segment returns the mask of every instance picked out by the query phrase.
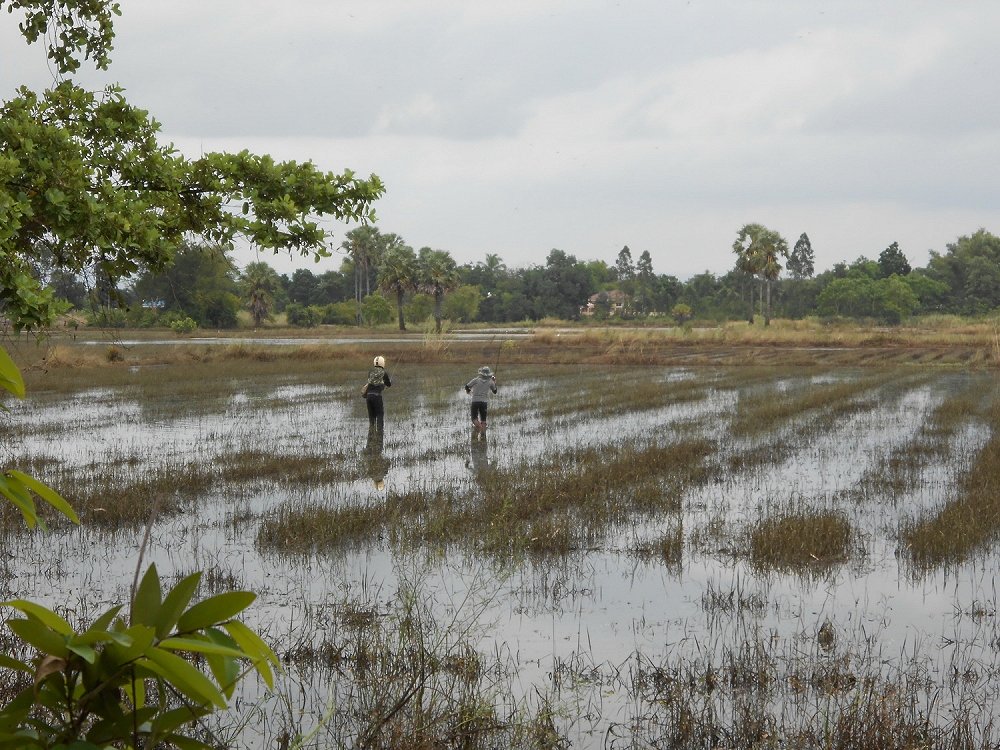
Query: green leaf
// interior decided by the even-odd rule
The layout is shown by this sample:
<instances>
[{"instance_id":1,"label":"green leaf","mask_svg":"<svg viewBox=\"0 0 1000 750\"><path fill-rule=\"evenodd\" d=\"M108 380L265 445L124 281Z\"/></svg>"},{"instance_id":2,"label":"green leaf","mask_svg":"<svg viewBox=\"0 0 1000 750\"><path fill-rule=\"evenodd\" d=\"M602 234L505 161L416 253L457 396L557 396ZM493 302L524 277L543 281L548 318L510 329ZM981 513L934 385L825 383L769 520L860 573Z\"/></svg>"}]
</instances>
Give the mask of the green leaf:
<instances>
[{"instance_id":1,"label":"green leaf","mask_svg":"<svg viewBox=\"0 0 1000 750\"><path fill-rule=\"evenodd\" d=\"M216 681L221 687L227 698L231 698L241 674L240 666L236 658L207 654L206 659ZM238 650L236 642L226 633L216 628L207 628L204 633L213 643Z\"/></svg>"},{"instance_id":2,"label":"green leaf","mask_svg":"<svg viewBox=\"0 0 1000 750\"><path fill-rule=\"evenodd\" d=\"M141 660L144 665L161 676L192 700L205 704L213 704L219 708L225 708L227 704L225 699L213 683L201 672L184 659L159 648L154 647L148 650L145 659Z\"/></svg>"},{"instance_id":3,"label":"green leaf","mask_svg":"<svg viewBox=\"0 0 1000 750\"><path fill-rule=\"evenodd\" d=\"M30 674L34 671L31 666L0 652L0 667L25 672Z\"/></svg>"},{"instance_id":4,"label":"green leaf","mask_svg":"<svg viewBox=\"0 0 1000 750\"><path fill-rule=\"evenodd\" d=\"M238 658L251 658L248 654L237 648L220 645L209 641L192 638L173 637L160 641L158 647L174 651L186 651L227 656Z\"/></svg>"},{"instance_id":5,"label":"green leaf","mask_svg":"<svg viewBox=\"0 0 1000 750\"><path fill-rule=\"evenodd\" d=\"M152 627L143 625L133 625L120 634L120 638L116 638L115 644L109 644L104 652L114 668L136 659L145 653L152 644L156 633ZM127 644L121 641L127 639Z\"/></svg>"},{"instance_id":6,"label":"green leaf","mask_svg":"<svg viewBox=\"0 0 1000 750\"><path fill-rule=\"evenodd\" d=\"M0 603L0 606L8 606L18 610L42 623L49 628L64 636L74 635L73 627L63 618L56 613L37 603L24 600L11 600Z\"/></svg>"},{"instance_id":7,"label":"green leaf","mask_svg":"<svg viewBox=\"0 0 1000 750\"><path fill-rule=\"evenodd\" d=\"M34 737L26 736L25 734L8 732L0 732L0 750L22 750L33 747L43 748L44 746L41 740Z\"/></svg>"},{"instance_id":8,"label":"green leaf","mask_svg":"<svg viewBox=\"0 0 1000 750\"><path fill-rule=\"evenodd\" d=\"M92 648L85 645L75 644L71 642L68 646L69 651L78 655L90 664L96 663L97 655L96 651Z\"/></svg>"},{"instance_id":9,"label":"green leaf","mask_svg":"<svg viewBox=\"0 0 1000 750\"><path fill-rule=\"evenodd\" d=\"M108 627L112 622L117 614L122 609L123 605L116 605L103 614L96 620L92 624L85 633L92 631L106 631Z\"/></svg>"},{"instance_id":10,"label":"green leaf","mask_svg":"<svg viewBox=\"0 0 1000 750\"><path fill-rule=\"evenodd\" d=\"M10 478L5 474L0 474L0 493L6 497L20 510L26 524L29 528L33 528L37 525L38 520L34 504L30 496L23 487L17 480Z\"/></svg>"},{"instance_id":11,"label":"green leaf","mask_svg":"<svg viewBox=\"0 0 1000 750\"><path fill-rule=\"evenodd\" d=\"M131 611L131 624L138 624L147 625L155 628L158 613L161 605L162 599L160 584L155 564L151 564L144 575L136 592Z\"/></svg>"},{"instance_id":12,"label":"green leaf","mask_svg":"<svg viewBox=\"0 0 1000 750\"><path fill-rule=\"evenodd\" d=\"M158 613L156 625L157 636L162 638L170 633L187 606L196 589L201 576L200 571L186 577L175 586L166 596Z\"/></svg>"},{"instance_id":13,"label":"green leaf","mask_svg":"<svg viewBox=\"0 0 1000 750\"><path fill-rule=\"evenodd\" d=\"M214 654L205 654L204 657L216 682L227 699L231 699L234 693L236 685L241 675L240 665L236 658Z\"/></svg>"},{"instance_id":14,"label":"green leaf","mask_svg":"<svg viewBox=\"0 0 1000 750\"><path fill-rule=\"evenodd\" d=\"M207 711L200 711L194 707L181 707L166 711L157 716L153 720L154 731L157 735L161 735L168 733L172 733L178 728L187 724L193 723L202 716L207 714Z\"/></svg>"},{"instance_id":15,"label":"green leaf","mask_svg":"<svg viewBox=\"0 0 1000 750\"><path fill-rule=\"evenodd\" d=\"M131 639L118 633L102 630L96 630L92 627L83 633L70 638L69 645L91 646L102 643L116 643L123 646L127 646L131 645Z\"/></svg>"},{"instance_id":16,"label":"green leaf","mask_svg":"<svg viewBox=\"0 0 1000 750\"><path fill-rule=\"evenodd\" d=\"M143 707L146 702L145 697L146 693L145 686L145 680L137 677L124 683L121 688L127 698L131 701L133 708L138 709Z\"/></svg>"},{"instance_id":17,"label":"green leaf","mask_svg":"<svg viewBox=\"0 0 1000 750\"><path fill-rule=\"evenodd\" d=\"M251 592L239 591L221 593L204 600L194 605L181 616L177 624L177 631L182 632L193 632L209 626L221 623L228 620L248 607L255 600L256 595Z\"/></svg>"},{"instance_id":18,"label":"green leaf","mask_svg":"<svg viewBox=\"0 0 1000 750\"><path fill-rule=\"evenodd\" d=\"M25 394L25 388L23 380L19 370L4 348L0 346L0 387L6 390L14 395L18 398L24 398Z\"/></svg>"},{"instance_id":19,"label":"green leaf","mask_svg":"<svg viewBox=\"0 0 1000 750\"><path fill-rule=\"evenodd\" d=\"M124 737L131 737L133 727L142 725L153 720L159 708L155 706L149 706L114 716L98 722L86 734L88 741L104 745L109 744Z\"/></svg>"},{"instance_id":20,"label":"green leaf","mask_svg":"<svg viewBox=\"0 0 1000 750\"><path fill-rule=\"evenodd\" d=\"M225 629L243 651L252 659L255 668L264 680L269 689L273 689L273 672L270 664L279 665L277 657L269 646L253 631L241 622L231 621L223 624Z\"/></svg>"},{"instance_id":21,"label":"green leaf","mask_svg":"<svg viewBox=\"0 0 1000 750\"><path fill-rule=\"evenodd\" d=\"M7 475L20 481L30 490L76 524L80 524L80 519L66 500L42 482L22 472L15 470L9 470Z\"/></svg>"},{"instance_id":22,"label":"green leaf","mask_svg":"<svg viewBox=\"0 0 1000 750\"><path fill-rule=\"evenodd\" d=\"M9 619L6 624L17 636L30 645L35 647L39 652L63 658L67 657L69 653L65 638L35 620L27 619Z\"/></svg>"}]
</instances>

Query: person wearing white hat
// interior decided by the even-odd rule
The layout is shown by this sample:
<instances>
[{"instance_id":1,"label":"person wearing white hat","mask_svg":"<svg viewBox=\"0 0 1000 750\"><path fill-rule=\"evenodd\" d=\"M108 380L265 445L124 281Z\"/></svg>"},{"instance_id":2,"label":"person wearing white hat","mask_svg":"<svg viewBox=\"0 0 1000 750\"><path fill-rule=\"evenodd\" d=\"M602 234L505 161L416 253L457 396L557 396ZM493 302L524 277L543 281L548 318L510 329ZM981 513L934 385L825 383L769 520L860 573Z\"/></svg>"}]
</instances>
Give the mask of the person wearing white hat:
<instances>
[{"instance_id":1,"label":"person wearing white hat","mask_svg":"<svg viewBox=\"0 0 1000 750\"><path fill-rule=\"evenodd\" d=\"M490 393L496 394L498 390L496 377L488 366L479 367L477 375L464 386L466 393L472 396L470 411L473 425L477 430L477 434L482 434L487 428L487 412L488 400Z\"/></svg>"},{"instance_id":2,"label":"person wearing white hat","mask_svg":"<svg viewBox=\"0 0 1000 750\"><path fill-rule=\"evenodd\" d=\"M385 360L383 356L376 356L373 361L373 365L368 374L368 380L363 390L363 394L365 398L370 428L382 432L384 424L384 406L382 396L384 389L391 386L391 381L388 373L385 369Z\"/></svg>"}]
</instances>

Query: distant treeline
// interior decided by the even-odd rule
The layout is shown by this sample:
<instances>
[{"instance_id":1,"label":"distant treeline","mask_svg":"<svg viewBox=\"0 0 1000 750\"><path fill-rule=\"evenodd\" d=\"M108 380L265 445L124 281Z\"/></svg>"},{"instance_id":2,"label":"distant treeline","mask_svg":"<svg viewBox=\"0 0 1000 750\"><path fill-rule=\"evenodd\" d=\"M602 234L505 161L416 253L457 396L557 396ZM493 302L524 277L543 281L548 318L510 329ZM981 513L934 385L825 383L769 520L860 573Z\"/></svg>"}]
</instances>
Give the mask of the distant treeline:
<instances>
[{"instance_id":1,"label":"distant treeline","mask_svg":"<svg viewBox=\"0 0 1000 750\"><path fill-rule=\"evenodd\" d=\"M657 272L646 249L635 257L627 245L610 261L582 261L560 249L550 250L543 264L510 269L497 254L489 254L480 262L458 265L449 253L425 247L417 253L398 237L368 226L348 232L340 269L317 274L305 268L281 276L265 263L252 263L240 272L223 249L190 245L177 248L172 265L160 273L140 272L129 288L113 288L96 274L90 278L39 268L39 273L62 299L105 325L235 328L241 310L248 310L255 325L262 325L282 313L290 325L384 325L395 321L400 327L434 321L505 323L549 319L645 320L663 318L675 321L821 317L871 320L892 324L927 312L979 315L1000 307L1000 238L983 229L957 239L941 252L932 252L926 268L913 268L896 242L872 258L863 256L815 275L810 239L803 233L790 251L781 237L759 225L746 225L734 243L734 268L722 275L705 272L684 280Z\"/></svg>"}]
</instances>

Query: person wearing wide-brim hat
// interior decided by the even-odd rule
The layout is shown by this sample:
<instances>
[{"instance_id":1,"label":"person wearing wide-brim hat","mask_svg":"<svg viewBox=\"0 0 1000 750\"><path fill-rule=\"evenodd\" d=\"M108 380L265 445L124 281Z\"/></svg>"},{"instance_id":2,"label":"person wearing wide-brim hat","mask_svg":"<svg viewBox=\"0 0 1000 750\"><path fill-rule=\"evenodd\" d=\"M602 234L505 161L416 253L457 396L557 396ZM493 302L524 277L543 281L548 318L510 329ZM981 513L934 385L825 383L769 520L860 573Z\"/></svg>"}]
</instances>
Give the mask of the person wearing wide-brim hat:
<instances>
[{"instance_id":1,"label":"person wearing wide-brim hat","mask_svg":"<svg viewBox=\"0 0 1000 750\"><path fill-rule=\"evenodd\" d=\"M477 375L464 386L466 393L471 394L472 398L470 410L473 425L480 434L487 428L487 412L488 400L490 393L496 394L498 389L496 377L488 366L479 367Z\"/></svg>"}]
</instances>

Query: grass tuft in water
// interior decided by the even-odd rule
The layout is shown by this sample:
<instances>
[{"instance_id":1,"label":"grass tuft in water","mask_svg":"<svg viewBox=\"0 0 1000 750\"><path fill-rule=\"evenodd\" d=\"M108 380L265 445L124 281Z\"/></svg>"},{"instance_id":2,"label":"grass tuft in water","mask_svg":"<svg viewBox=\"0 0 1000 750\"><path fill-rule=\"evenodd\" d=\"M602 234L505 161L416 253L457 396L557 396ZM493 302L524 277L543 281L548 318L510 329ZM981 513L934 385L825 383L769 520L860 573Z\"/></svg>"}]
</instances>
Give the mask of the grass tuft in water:
<instances>
[{"instance_id":1,"label":"grass tuft in water","mask_svg":"<svg viewBox=\"0 0 1000 750\"><path fill-rule=\"evenodd\" d=\"M848 560L851 548L852 530L850 523L841 513L829 511L799 513L763 520L751 527L747 533L751 562L760 569L795 570L806 570L843 563Z\"/></svg>"}]
</instances>

